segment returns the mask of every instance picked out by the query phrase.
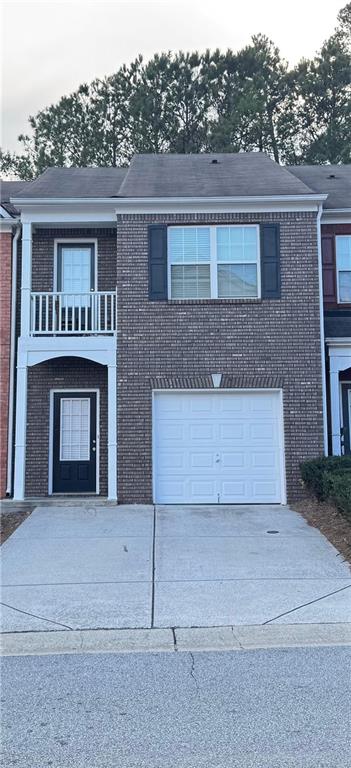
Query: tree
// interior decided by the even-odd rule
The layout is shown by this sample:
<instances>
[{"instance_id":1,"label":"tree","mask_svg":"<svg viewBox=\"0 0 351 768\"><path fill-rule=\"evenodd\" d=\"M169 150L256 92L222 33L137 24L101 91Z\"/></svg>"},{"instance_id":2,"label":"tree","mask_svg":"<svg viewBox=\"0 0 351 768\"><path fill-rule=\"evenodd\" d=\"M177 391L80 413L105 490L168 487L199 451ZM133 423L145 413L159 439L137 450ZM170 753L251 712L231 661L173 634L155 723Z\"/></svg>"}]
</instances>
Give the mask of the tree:
<instances>
[{"instance_id":1,"label":"tree","mask_svg":"<svg viewBox=\"0 0 351 768\"><path fill-rule=\"evenodd\" d=\"M135 152L176 152L183 153L208 151L229 152L255 150L265 151L278 162L338 163L351 161L351 5L350 1L338 14L335 32L312 60L303 60L290 71L275 44L264 35L253 36L251 43L236 53L230 50L223 54L218 50L204 53L166 52L156 55L146 64L141 55L109 77L81 85L76 91L29 118L30 133L18 137L23 150L19 153L0 152L0 168L4 174L26 179L33 178L49 166L125 166Z\"/></svg>"},{"instance_id":2,"label":"tree","mask_svg":"<svg viewBox=\"0 0 351 768\"><path fill-rule=\"evenodd\" d=\"M279 49L266 36L258 35L252 38L252 43L235 55L229 50L219 65L219 85L217 93L217 116L212 125L212 146L219 150L223 146L227 151L231 147L232 151L257 149L269 152L278 163L284 153L279 134L279 128L281 117L291 105L289 101L289 82L287 64L281 59Z\"/></svg>"},{"instance_id":3,"label":"tree","mask_svg":"<svg viewBox=\"0 0 351 768\"><path fill-rule=\"evenodd\" d=\"M296 93L296 108L297 118L300 124L300 151L299 162L316 163L351 163L351 75L350 30L351 4L347 5L339 14L340 25L330 39L325 42L319 54L311 61L302 61L295 71Z\"/></svg>"}]
</instances>

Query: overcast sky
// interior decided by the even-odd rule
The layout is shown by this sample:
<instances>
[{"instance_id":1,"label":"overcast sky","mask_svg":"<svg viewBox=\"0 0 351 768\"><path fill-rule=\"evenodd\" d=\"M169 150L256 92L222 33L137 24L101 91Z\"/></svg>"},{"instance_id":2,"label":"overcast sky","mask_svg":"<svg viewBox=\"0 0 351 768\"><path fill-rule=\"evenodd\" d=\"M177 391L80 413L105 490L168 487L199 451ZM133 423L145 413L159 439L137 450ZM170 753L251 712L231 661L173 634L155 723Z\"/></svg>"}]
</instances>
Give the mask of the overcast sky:
<instances>
[{"instance_id":1,"label":"overcast sky","mask_svg":"<svg viewBox=\"0 0 351 768\"><path fill-rule=\"evenodd\" d=\"M27 117L74 90L81 83L113 73L122 63L127 63L141 53L146 59L163 50L237 49L248 43L252 34L265 33L279 46L282 54L292 65L302 57L311 57L335 28L337 12L346 4L346 0L293 0L289 2L276 0L146 0L2 0L1 49L2 79L2 128L1 145L6 149L17 149L17 135L28 130Z\"/></svg>"}]
</instances>

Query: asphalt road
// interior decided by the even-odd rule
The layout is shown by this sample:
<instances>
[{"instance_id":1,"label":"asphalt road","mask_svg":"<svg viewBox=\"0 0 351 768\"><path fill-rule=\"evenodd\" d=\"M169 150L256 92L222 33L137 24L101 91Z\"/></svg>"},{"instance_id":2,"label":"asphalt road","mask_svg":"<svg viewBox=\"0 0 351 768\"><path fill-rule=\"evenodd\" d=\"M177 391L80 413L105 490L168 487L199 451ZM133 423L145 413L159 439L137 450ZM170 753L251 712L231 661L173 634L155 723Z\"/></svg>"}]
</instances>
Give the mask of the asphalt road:
<instances>
[{"instance_id":1,"label":"asphalt road","mask_svg":"<svg viewBox=\"0 0 351 768\"><path fill-rule=\"evenodd\" d=\"M345 647L323 648L308 648L205 653L103 654L9 657L2 660L2 766L26 768L201 768L351 768L350 732L351 694L350 649Z\"/></svg>"}]
</instances>

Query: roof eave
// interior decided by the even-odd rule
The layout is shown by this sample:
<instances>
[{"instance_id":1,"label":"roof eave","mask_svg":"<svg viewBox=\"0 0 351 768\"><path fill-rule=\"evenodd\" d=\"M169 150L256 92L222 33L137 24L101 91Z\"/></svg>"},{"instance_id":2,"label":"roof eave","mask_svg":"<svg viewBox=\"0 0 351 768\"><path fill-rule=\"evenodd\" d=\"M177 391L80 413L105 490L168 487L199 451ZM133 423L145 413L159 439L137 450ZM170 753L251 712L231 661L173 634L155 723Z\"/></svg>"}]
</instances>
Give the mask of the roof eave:
<instances>
[{"instance_id":1,"label":"roof eave","mask_svg":"<svg viewBox=\"0 0 351 768\"><path fill-rule=\"evenodd\" d=\"M246 202L250 204L264 202L294 202L298 203L305 202L315 202L320 203L327 199L328 195L324 194L304 194L295 195L271 195L249 196L215 196L155 197L124 197L94 198L80 198L74 197L68 198L11 198L10 202L17 206L30 205L91 204L112 205L149 204L153 202L159 204L163 202L167 204L176 203L233 203L237 203L242 204Z\"/></svg>"}]
</instances>

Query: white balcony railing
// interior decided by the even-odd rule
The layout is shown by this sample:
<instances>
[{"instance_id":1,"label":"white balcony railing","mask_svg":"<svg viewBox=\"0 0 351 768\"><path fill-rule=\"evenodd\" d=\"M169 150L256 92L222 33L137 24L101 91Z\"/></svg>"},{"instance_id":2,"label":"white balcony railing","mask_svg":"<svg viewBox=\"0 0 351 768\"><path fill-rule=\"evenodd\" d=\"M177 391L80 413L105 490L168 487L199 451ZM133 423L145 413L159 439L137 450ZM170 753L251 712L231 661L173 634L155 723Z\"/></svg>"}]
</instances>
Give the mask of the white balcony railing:
<instances>
[{"instance_id":1,"label":"white balcony railing","mask_svg":"<svg viewBox=\"0 0 351 768\"><path fill-rule=\"evenodd\" d=\"M63 292L33 292L31 296L31 310L30 335L50 335L110 334L114 334L116 330L116 315L117 303L116 292L67 293Z\"/></svg>"}]
</instances>

